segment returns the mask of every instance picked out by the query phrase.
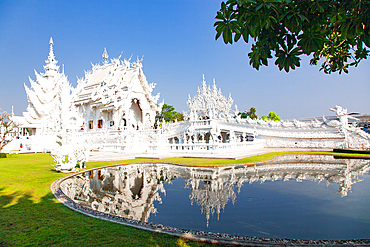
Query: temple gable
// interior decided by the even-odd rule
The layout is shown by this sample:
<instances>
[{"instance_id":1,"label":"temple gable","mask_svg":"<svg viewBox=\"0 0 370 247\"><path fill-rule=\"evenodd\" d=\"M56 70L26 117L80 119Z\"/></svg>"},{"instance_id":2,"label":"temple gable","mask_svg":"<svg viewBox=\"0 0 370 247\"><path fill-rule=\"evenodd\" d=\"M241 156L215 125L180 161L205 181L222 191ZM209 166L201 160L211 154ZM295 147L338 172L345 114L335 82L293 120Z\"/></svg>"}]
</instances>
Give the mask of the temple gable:
<instances>
[{"instance_id":1,"label":"temple gable","mask_svg":"<svg viewBox=\"0 0 370 247\"><path fill-rule=\"evenodd\" d=\"M84 78L78 80L78 85L74 93L74 103L84 118L86 127L90 130L105 129L109 129L113 130L130 128L135 129L140 129L153 128L155 120L155 116L162 108L156 104L160 95L152 96L151 93L156 84L148 84L142 69L142 59L132 63L128 60L121 61L119 57L108 62L108 55L105 48L103 55L103 64L97 64L92 66L92 71L86 72Z\"/></svg>"}]
</instances>

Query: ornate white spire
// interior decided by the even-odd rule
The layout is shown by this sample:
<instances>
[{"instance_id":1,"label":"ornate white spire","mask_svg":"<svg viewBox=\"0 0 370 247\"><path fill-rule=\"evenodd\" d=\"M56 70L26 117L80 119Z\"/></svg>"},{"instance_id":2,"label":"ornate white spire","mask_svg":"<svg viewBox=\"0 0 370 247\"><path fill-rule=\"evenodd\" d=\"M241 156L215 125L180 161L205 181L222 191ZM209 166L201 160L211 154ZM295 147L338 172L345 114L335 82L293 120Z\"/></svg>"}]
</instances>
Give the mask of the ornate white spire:
<instances>
[{"instance_id":1,"label":"ornate white spire","mask_svg":"<svg viewBox=\"0 0 370 247\"><path fill-rule=\"evenodd\" d=\"M104 53L103 51L102 58L104 59L104 63L108 63L107 58L108 60L108 56L109 57L107 52L105 47L104 49Z\"/></svg>"},{"instance_id":2,"label":"ornate white spire","mask_svg":"<svg viewBox=\"0 0 370 247\"><path fill-rule=\"evenodd\" d=\"M207 87L204 74L203 73L202 86L202 90L205 94L206 93Z\"/></svg>"},{"instance_id":3,"label":"ornate white spire","mask_svg":"<svg viewBox=\"0 0 370 247\"><path fill-rule=\"evenodd\" d=\"M70 110L71 94L70 96L71 87L64 73L59 73L59 68L53 52L53 39L50 37L50 49L48 58L44 67L46 73L37 73L35 70L36 82L29 78L31 88L25 85L25 89L28 97L28 106L27 110L33 117L34 121L39 122L42 124L45 131L52 130L61 129L63 125L67 124L70 114Z\"/></svg>"},{"instance_id":4,"label":"ornate white spire","mask_svg":"<svg viewBox=\"0 0 370 247\"><path fill-rule=\"evenodd\" d=\"M45 72L44 76L47 77L54 77L57 72L59 68L60 67L56 65L58 61L55 58L53 51L53 41L52 37L51 37L49 42L50 46L48 59L45 61L46 65L44 67Z\"/></svg>"}]
</instances>

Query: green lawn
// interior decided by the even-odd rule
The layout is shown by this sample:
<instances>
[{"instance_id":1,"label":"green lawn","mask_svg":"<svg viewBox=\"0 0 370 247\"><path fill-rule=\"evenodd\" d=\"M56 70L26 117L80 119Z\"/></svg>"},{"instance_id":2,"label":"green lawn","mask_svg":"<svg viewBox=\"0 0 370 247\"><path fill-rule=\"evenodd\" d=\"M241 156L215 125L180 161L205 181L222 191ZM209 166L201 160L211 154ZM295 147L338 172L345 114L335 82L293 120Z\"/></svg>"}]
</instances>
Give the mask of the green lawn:
<instances>
[{"instance_id":1,"label":"green lawn","mask_svg":"<svg viewBox=\"0 0 370 247\"><path fill-rule=\"evenodd\" d=\"M190 241L185 239L164 234L150 232L85 216L69 209L56 200L50 190L51 183L57 179L67 174L57 173L51 165L53 158L48 154L40 154L14 154L0 160L0 246L125 246L204 246L208 244ZM91 162L87 163L87 169L106 165L128 163L151 162L163 162L199 165L238 164L268 160L281 153L271 153L239 160L193 159L183 159L175 158L158 160L142 159L123 161Z\"/></svg>"},{"instance_id":2,"label":"green lawn","mask_svg":"<svg viewBox=\"0 0 370 247\"><path fill-rule=\"evenodd\" d=\"M88 217L73 211L64 206L56 200L50 190L50 184L57 179L67 174L56 173L51 165L53 160L49 154L19 154L0 159L0 246L204 246L205 244L167 235L145 231ZM86 165L90 168L105 165L104 161Z\"/></svg>"}]
</instances>

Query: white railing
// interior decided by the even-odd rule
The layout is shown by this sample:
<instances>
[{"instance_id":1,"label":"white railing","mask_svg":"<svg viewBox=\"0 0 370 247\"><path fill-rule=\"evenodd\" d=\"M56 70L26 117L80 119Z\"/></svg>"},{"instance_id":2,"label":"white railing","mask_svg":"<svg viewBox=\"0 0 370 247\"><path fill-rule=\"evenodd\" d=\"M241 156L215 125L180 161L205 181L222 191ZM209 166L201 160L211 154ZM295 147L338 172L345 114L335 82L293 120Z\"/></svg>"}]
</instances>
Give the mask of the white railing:
<instances>
[{"instance_id":1,"label":"white railing","mask_svg":"<svg viewBox=\"0 0 370 247\"><path fill-rule=\"evenodd\" d=\"M236 150L242 149L248 147L258 147L255 145L260 143L259 142L253 141L249 142L227 143L177 143L167 144L167 149L170 151L175 151L196 152L219 151L231 149Z\"/></svg>"}]
</instances>

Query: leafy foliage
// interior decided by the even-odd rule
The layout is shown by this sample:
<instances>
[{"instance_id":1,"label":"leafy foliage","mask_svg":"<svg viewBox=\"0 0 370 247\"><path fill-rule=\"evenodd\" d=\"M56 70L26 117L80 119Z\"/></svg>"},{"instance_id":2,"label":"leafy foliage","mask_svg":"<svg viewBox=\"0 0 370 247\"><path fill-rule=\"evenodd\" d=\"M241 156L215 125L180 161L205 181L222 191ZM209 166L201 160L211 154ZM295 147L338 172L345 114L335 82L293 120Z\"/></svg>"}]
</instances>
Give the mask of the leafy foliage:
<instances>
[{"instance_id":1,"label":"leafy foliage","mask_svg":"<svg viewBox=\"0 0 370 247\"><path fill-rule=\"evenodd\" d=\"M4 147L4 146L8 144L11 140L8 140L7 138L8 136L13 130L16 126L16 125L13 121L9 119L9 115L7 112L3 112L1 113L0 114L0 152Z\"/></svg>"},{"instance_id":2,"label":"leafy foliage","mask_svg":"<svg viewBox=\"0 0 370 247\"><path fill-rule=\"evenodd\" d=\"M300 66L301 55L311 56L310 65L317 65L318 61L323 59L320 70L327 74L334 72L347 73L350 66L357 67L360 62L369 56L370 38L370 0L346 0L342 1L328 0L230 0L221 3L221 9L217 12L216 21L214 25L216 30L216 41L221 35L225 44L236 42L241 38L247 43L252 39L254 41L249 56L251 65L258 70L262 64L268 66L268 59L276 57L275 63L281 71L283 69L287 72Z\"/></svg>"},{"instance_id":3,"label":"leafy foliage","mask_svg":"<svg viewBox=\"0 0 370 247\"><path fill-rule=\"evenodd\" d=\"M279 114L278 116L275 112L271 112L267 115L269 116L264 115L260 118L263 120L277 121L281 121L280 120Z\"/></svg>"},{"instance_id":4,"label":"leafy foliage","mask_svg":"<svg viewBox=\"0 0 370 247\"><path fill-rule=\"evenodd\" d=\"M268 119L274 121L280 121L280 119L279 115L278 115L274 112L270 112L268 115Z\"/></svg>"},{"instance_id":5,"label":"leafy foliage","mask_svg":"<svg viewBox=\"0 0 370 247\"><path fill-rule=\"evenodd\" d=\"M239 114L241 118L246 118L248 117L252 119L257 119L258 117L257 111L255 107L251 107L248 112L239 112L238 116Z\"/></svg>"},{"instance_id":6,"label":"leafy foliage","mask_svg":"<svg viewBox=\"0 0 370 247\"><path fill-rule=\"evenodd\" d=\"M164 104L163 105L161 113L157 114L156 117L156 122L162 122L163 120L166 122L174 122L175 120L178 121L182 121L184 120L184 116L180 113L176 112L174 107L170 105Z\"/></svg>"},{"instance_id":7,"label":"leafy foliage","mask_svg":"<svg viewBox=\"0 0 370 247\"><path fill-rule=\"evenodd\" d=\"M238 116L240 116L240 118L244 119L248 117L246 113L247 112L240 112L239 111Z\"/></svg>"}]
</instances>

